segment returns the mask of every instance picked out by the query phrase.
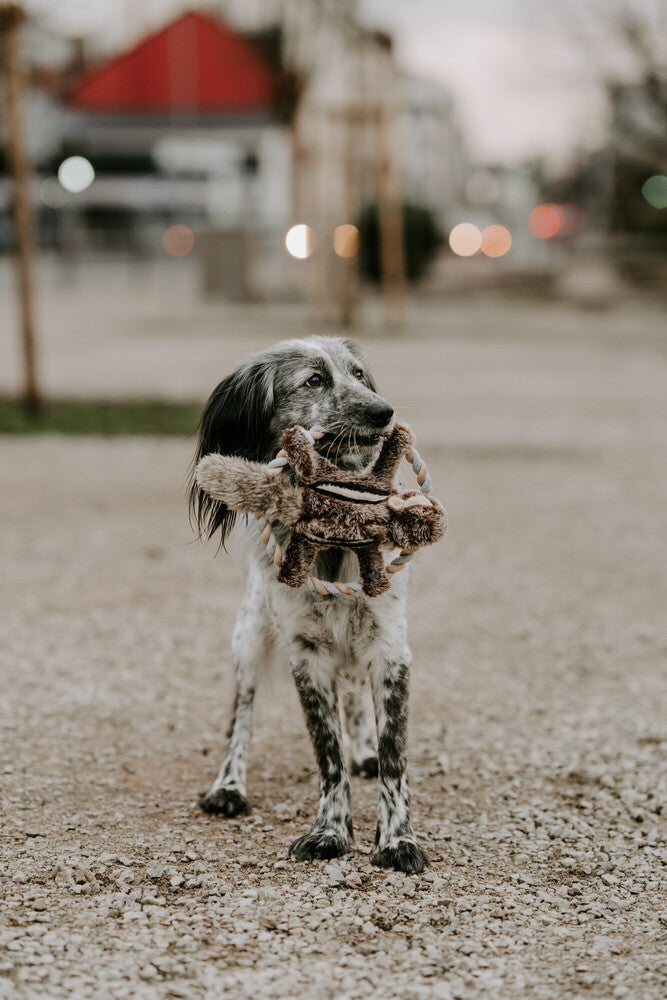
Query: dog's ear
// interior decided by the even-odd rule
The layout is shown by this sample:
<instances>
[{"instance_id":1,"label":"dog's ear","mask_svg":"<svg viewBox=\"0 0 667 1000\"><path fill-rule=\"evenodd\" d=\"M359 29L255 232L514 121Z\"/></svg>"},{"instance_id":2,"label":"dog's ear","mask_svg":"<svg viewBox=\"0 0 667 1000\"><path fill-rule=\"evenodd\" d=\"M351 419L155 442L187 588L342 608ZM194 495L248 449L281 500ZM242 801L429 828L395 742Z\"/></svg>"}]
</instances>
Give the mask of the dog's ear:
<instances>
[{"instance_id":1,"label":"dog's ear","mask_svg":"<svg viewBox=\"0 0 667 1000\"><path fill-rule=\"evenodd\" d=\"M189 505L191 520L203 537L210 538L219 530L221 547L234 524L237 515L222 502L213 498L200 488L194 477L194 469L201 458L212 453L242 457L252 461L265 462L274 457L275 443L270 432L270 427L274 404L273 379L268 366L258 361L244 364L217 386L206 403L199 427L199 439L190 482Z\"/></svg>"}]
</instances>

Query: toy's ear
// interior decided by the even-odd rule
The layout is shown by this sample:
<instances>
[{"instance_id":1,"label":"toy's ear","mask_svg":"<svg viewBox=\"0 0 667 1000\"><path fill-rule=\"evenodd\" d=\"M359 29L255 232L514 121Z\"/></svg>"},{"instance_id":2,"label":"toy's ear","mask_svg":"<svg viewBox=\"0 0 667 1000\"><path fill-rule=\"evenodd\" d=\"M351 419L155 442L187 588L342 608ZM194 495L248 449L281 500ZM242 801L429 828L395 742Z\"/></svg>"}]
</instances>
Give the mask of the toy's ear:
<instances>
[{"instance_id":1,"label":"toy's ear","mask_svg":"<svg viewBox=\"0 0 667 1000\"><path fill-rule=\"evenodd\" d=\"M303 428L296 426L284 432L282 442L282 447L286 453L289 464L299 479L306 483L331 476L337 476L341 471L327 459L318 453L306 434Z\"/></svg>"},{"instance_id":2,"label":"toy's ear","mask_svg":"<svg viewBox=\"0 0 667 1000\"><path fill-rule=\"evenodd\" d=\"M404 452L414 445L415 441L415 435L407 425L396 423L394 426L391 437L394 439L396 447L400 448Z\"/></svg>"},{"instance_id":3,"label":"toy's ear","mask_svg":"<svg viewBox=\"0 0 667 1000\"><path fill-rule=\"evenodd\" d=\"M194 476L194 468L205 455L216 453L241 457L252 461L265 462L274 456L276 442L271 438L270 427L274 404L272 368L268 365L257 361L242 365L216 387L206 404L199 427L199 439L190 480L189 503L191 518L202 536L210 539L219 529L221 546L234 525L236 515L223 501L214 498L200 487Z\"/></svg>"},{"instance_id":4,"label":"toy's ear","mask_svg":"<svg viewBox=\"0 0 667 1000\"><path fill-rule=\"evenodd\" d=\"M403 456L414 443L414 436L412 432L407 426L396 423L391 433L384 443L380 454L370 474L380 488L391 489L397 476L398 467Z\"/></svg>"},{"instance_id":5,"label":"toy's ear","mask_svg":"<svg viewBox=\"0 0 667 1000\"><path fill-rule=\"evenodd\" d=\"M295 473L306 482L314 477L315 459L314 451L302 428L296 426L285 431L282 440L282 447L285 451L290 465Z\"/></svg>"}]
</instances>

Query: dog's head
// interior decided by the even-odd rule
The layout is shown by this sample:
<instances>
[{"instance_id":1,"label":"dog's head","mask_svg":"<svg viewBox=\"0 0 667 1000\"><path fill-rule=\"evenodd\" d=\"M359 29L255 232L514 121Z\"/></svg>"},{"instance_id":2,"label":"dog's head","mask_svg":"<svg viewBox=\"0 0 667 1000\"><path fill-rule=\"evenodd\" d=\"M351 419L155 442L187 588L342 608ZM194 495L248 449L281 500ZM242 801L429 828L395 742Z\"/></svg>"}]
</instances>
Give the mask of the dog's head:
<instances>
[{"instance_id":1,"label":"dog's head","mask_svg":"<svg viewBox=\"0 0 667 1000\"><path fill-rule=\"evenodd\" d=\"M269 462L280 448L283 431L297 424L307 428L318 425L327 431L316 447L334 463L344 468L362 469L376 459L383 439L392 427L393 409L378 393L375 382L357 345L350 340L332 337L312 337L302 340L288 340L249 358L217 386L206 404L200 425L195 464L205 455L215 452L261 462ZM235 514L222 503L205 494L192 479L190 490L190 508L192 517L201 534L210 537L219 529L223 544L235 521Z\"/></svg>"}]
</instances>

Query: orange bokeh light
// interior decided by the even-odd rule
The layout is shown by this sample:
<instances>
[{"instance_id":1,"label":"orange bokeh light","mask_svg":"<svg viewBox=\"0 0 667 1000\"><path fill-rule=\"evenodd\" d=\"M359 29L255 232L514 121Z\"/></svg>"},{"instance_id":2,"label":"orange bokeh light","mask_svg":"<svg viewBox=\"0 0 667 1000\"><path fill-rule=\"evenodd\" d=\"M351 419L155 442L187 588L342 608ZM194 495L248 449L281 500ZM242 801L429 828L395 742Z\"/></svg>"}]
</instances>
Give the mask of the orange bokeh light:
<instances>
[{"instance_id":1,"label":"orange bokeh light","mask_svg":"<svg viewBox=\"0 0 667 1000\"><path fill-rule=\"evenodd\" d=\"M482 232L482 236L481 249L482 253L491 258L498 258L503 256L508 253L512 245L512 237L510 232L505 226L499 225L489 225Z\"/></svg>"},{"instance_id":2,"label":"orange bokeh light","mask_svg":"<svg viewBox=\"0 0 667 1000\"><path fill-rule=\"evenodd\" d=\"M349 258L353 257L358 253L359 245L359 231L356 226L349 224L344 224L337 227L334 232L334 251L339 256Z\"/></svg>"},{"instance_id":3,"label":"orange bokeh light","mask_svg":"<svg viewBox=\"0 0 667 1000\"><path fill-rule=\"evenodd\" d=\"M191 229L187 226L181 224L177 224L168 228L163 235L163 244L166 251L171 255L177 257L183 257L190 253L194 247L195 243L195 236Z\"/></svg>"},{"instance_id":4,"label":"orange bokeh light","mask_svg":"<svg viewBox=\"0 0 667 1000\"><path fill-rule=\"evenodd\" d=\"M533 236L539 239L549 239L557 235L561 229L564 221L562 212L559 207L551 203L544 203L536 207L529 213L527 226L530 232Z\"/></svg>"}]
</instances>

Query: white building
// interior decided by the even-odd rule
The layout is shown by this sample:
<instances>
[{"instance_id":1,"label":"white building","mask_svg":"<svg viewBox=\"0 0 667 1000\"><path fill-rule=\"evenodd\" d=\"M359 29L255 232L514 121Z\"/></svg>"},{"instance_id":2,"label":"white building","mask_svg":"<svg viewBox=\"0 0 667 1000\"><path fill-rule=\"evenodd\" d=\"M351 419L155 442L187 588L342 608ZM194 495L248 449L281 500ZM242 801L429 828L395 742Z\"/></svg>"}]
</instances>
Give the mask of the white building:
<instances>
[{"instance_id":1,"label":"white building","mask_svg":"<svg viewBox=\"0 0 667 1000\"><path fill-rule=\"evenodd\" d=\"M436 81L408 75L401 79L401 109L398 127L400 139L400 161L404 195L407 200L427 207L433 210L443 231L450 225L452 213L463 199L466 171L463 142L452 94Z\"/></svg>"},{"instance_id":2,"label":"white building","mask_svg":"<svg viewBox=\"0 0 667 1000\"><path fill-rule=\"evenodd\" d=\"M264 251L255 286L270 294L289 287L295 274L306 274L316 297L335 293L333 274L340 267L331 250L334 228L357 220L362 205L378 200L378 191L397 202L404 197L434 209L442 225L447 223L449 206L458 200L462 166L461 145L450 94L434 83L399 76L390 37L366 28L357 17L357 0L212 0L202 5L205 14L178 14L187 5L175 0L170 11L177 19L164 27L165 7L148 4L127 20L129 48L113 46L113 56L92 66L79 89L35 93L31 113L42 122L30 128L36 160L53 171L60 157L73 153L89 157L99 173L92 187L72 200L63 211L105 229L104 216L142 220L135 228L142 251L160 247L159 233L175 221L231 233L251 232ZM191 41L195 30L211 32L212 14L224 34L226 25L245 43L266 54L270 71L287 91L283 103L270 101L250 115L207 110L200 102L192 113L171 106L171 97L187 90L188 67L199 63L202 50ZM169 32L173 58L167 89L153 110L141 100L146 77L153 77L151 39ZM308 268L290 269L287 279L281 269L288 265L281 243L288 227L303 221L314 229L318 251ZM60 63L64 79L68 78L62 46L26 38L33 64ZM126 80L115 92L126 96L117 108L107 96L122 71ZM92 39L86 41L86 53L100 52L103 46ZM222 54L214 64L233 77ZM265 266L272 256L276 266Z\"/></svg>"}]
</instances>

